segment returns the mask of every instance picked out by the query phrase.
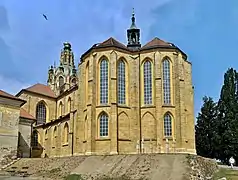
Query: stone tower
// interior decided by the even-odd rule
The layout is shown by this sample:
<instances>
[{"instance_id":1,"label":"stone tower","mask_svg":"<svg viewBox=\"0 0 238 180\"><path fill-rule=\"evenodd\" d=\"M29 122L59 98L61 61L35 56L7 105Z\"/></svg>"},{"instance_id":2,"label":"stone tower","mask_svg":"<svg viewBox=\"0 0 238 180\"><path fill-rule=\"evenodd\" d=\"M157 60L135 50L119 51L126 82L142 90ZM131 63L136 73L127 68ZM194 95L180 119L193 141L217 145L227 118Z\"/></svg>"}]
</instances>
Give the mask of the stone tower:
<instances>
[{"instance_id":1,"label":"stone tower","mask_svg":"<svg viewBox=\"0 0 238 180\"><path fill-rule=\"evenodd\" d=\"M127 47L131 49L135 49L135 50L141 47L140 40L140 29L137 28L135 22L135 16L134 9L133 7L132 18L131 17L132 22L130 27L127 31L127 35L128 41Z\"/></svg>"},{"instance_id":2,"label":"stone tower","mask_svg":"<svg viewBox=\"0 0 238 180\"><path fill-rule=\"evenodd\" d=\"M61 51L60 60L60 65L58 66L59 67L51 66L48 72L48 78L47 82L48 84L54 92L58 95L62 93L66 90L73 86L77 83L77 71L75 67L74 60L74 55L71 49L71 44L67 42L64 43L64 47Z\"/></svg>"}]
</instances>

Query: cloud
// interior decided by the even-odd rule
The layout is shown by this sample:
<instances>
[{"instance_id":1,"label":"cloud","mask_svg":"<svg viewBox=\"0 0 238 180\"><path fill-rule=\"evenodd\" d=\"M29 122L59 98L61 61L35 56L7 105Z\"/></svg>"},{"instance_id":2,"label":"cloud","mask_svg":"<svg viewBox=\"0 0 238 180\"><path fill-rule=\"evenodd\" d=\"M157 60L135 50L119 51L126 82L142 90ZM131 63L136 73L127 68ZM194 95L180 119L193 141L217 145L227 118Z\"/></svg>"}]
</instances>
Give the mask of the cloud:
<instances>
[{"instance_id":1,"label":"cloud","mask_svg":"<svg viewBox=\"0 0 238 180\"><path fill-rule=\"evenodd\" d=\"M15 80L17 79L12 79L4 77L5 76L0 75L0 89L9 93L13 95L14 95L22 89L29 87L30 85L26 83L22 83L22 82Z\"/></svg>"},{"instance_id":2,"label":"cloud","mask_svg":"<svg viewBox=\"0 0 238 180\"><path fill-rule=\"evenodd\" d=\"M63 42L68 41L72 43L72 47L75 55L75 63L77 64L81 55L95 43L101 42L112 36L124 43L127 43L126 29L130 27L132 8L135 8L137 26L141 29L141 40L143 44L151 39L148 39L150 31L149 30L156 18L152 16L152 10L160 6L173 2L175 0L151 0L150 2L134 0L130 1L126 0L104 1L92 1L94 0L83 1L73 0L68 2L55 0L50 1L44 0L36 2L25 0L24 4L17 0L3 2L5 8L0 9L4 15L5 23L1 26L5 28L12 29L0 39L0 60L4 61L0 68L0 76L28 84L33 84L36 82L46 83L47 73L47 69L55 60L58 65L60 51L63 45ZM47 21L42 17L42 13L46 14L49 20Z\"/></svg>"}]
</instances>

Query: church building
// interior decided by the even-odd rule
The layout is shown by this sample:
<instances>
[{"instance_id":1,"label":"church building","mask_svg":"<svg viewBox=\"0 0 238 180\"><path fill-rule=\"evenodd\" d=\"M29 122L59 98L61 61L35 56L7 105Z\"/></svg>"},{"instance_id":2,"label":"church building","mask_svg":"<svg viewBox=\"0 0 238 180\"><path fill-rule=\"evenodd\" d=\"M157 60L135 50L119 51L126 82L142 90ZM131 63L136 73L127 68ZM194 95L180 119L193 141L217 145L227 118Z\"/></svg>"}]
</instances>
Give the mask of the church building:
<instances>
[{"instance_id":1,"label":"church building","mask_svg":"<svg viewBox=\"0 0 238 180\"><path fill-rule=\"evenodd\" d=\"M16 97L24 101L22 109L35 118L33 125L31 144L31 157L58 157L82 155L129 154L152 153L183 153L196 154L194 124L194 95L191 65L185 53L172 43L166 42L156 37L142 46L140 42L140 29L136 26L134 12L131 19L131 25L127 32L128 43L125 45L114 39L110 38L101 43L95 44L83 54L77 67L74 63L74 55L70 43L65 43L60 56L60 63L59 67L51 66L48 72L48 78L47 85L36 84L19 92Z\"/></svg>"}]
</instances>

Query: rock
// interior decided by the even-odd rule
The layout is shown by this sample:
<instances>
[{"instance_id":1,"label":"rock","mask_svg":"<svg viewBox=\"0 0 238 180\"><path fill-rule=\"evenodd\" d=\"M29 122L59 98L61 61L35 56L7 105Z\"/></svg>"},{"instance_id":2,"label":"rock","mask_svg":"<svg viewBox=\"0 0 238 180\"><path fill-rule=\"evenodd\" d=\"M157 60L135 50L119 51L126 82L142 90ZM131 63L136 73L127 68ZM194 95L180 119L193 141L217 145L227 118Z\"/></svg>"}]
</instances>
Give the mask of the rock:
<instances>
[{"instance_id":1,"label":"rock","mask_svg":"<svg viewBox=\"0 0 238 180\"><path fill-rule=\"evenodd\" d=\"M12 160L16 160L17 158L17 156L15 155L11 157Z\"/></svg>"}]
</instances>

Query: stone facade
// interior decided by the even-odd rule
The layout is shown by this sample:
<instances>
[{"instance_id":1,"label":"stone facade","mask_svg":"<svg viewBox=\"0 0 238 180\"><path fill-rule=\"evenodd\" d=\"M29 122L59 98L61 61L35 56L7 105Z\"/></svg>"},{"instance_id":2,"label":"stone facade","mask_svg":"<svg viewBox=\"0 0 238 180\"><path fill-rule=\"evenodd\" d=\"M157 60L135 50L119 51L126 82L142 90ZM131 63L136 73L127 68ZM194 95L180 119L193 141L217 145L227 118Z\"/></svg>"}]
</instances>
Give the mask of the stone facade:
<instances>
[{"instance_id":1,"label":"stone facade","mask_svg":"<svg viewBox=\"0 0 238 180\"><path fill-rule=\"evenodd\" d=\"M186 54L173 44L156 38L141 47L140 40L140 31L135 24L135 18L133 13L131 28L127 30L128 45L126 46L112 38L93 46L81 56L81 60L77 69L74 64L74 56L69 43L65 43L60 55L60 63L58 67L52 65L49 70L47 85L37 84L26 89L21 90L16 96L26 101L22 108L36 118L31 141L31 157L58 157L79 155L158 153L185 153L196 154L195 146L193 89L191 64L188 59Z\"/></svg>"},{"instance_id":2,"label":"stone facade","mask_svg":"<svg viewBox=\"0 0 238 180\"><path fill-rule=\"evenodd\" d=\"M18 156L23 158L27 158L31 157L31 142L32 124L32 119L29 119L21 117L20 120L18 130Z\"/></svg>"},{"instance_id":3,"label":"stone facade","mask_svg":"<svg viewBox=\"0 0 238 180\"><path fill-rule=\"evenodd\" d=\"M115 154L128 154L140 152L149 153L184 152L195 154L194 124L193 105L193 89L191 79L191 63L186 60L180 52L167 50L155 49L133 53L124 52L116 48L108 48L101 51L95 51L87 55L79 66L79 87L78 98L79 102L78 111L77 125L78 132L75 139L81 139L76 146L77 153L82 154L102 154L106 153ZM99 83L99 65L102 58L108 59L109 65L109 99L108 104L101 105L99 101L100 94ZM126 83L126 105L119 105L117 101L117 62L122 59L126 62L127 85ZM169 58L171 63L171 82L172 86L171 91L171 105L163 104L162 73L162 62L165 58ZM145 60L149 60L153 63L152 80L152 102L149 106L143 103L143 89L144 85L143 76L143 64ZM109 136L101 138L99 134L99 118L102 111L109 115ZM172 136L168 137L164 137L164 125L163 120L166 113L172 114ZM84 73L88 73L88 80L85 81L87 75Z\"/></svg>"},{"instance_id":4,"label":"stone facade","mask_svg":"<svg viewBox=\"0 0 238 180\"><path fill-rule=\"evenodd\" d=\"M19 123L21 115L21 111L20 108L25 102L26 101L22 100L0 90L0 166L5 165L10 162L18 156L18 152L19 132ZM31 136L31 130L29 133L29 131L27 132L29 137Z\"/></svg>"}]
</instances>

